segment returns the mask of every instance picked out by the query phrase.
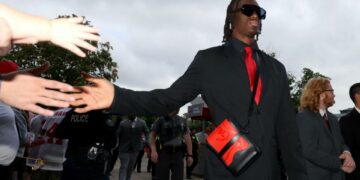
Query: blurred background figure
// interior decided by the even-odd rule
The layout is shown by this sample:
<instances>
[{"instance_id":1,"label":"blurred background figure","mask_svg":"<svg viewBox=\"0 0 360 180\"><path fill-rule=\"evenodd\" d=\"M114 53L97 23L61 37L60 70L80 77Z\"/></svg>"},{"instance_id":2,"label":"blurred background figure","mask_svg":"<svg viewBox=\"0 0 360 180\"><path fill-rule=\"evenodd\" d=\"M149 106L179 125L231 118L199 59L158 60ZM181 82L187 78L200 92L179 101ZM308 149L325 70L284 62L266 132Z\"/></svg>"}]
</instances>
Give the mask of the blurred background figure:
<instances>
[{"instance_id":1,"label":"blurred background figure","mask_svg":"<svg viewBox=\"0 0 360 180\"><path fill-rule=\"evenodd\" d=\"M108 174L108 167L110 162L111 150L116 143L116 128L112 120L108 114L104 114L102 110L93 111L83 114L79 114L71 110L66 116L63 121L56 130L55 136L59 138L69 139L68 147L66 151L63 174L62 176L62 180L77 180L81 179L92 180L105 180L109 179Z\"/></svg>"},{"instance_id":2,"label":"blurred background figure","mask_svg":"<svg viewBox=\"0 0 360 180\"><path fill-rule=\"evenodd\" d=\"M151 157L152 161L156 163L156 176L158 180L168 180L170 177L170 171L171 173L171 180L183 180L184 174L184 157L186 154L186 161L188 166L192 165L193 159L192 148L192 144L189 130L184 119L177 115L180 110L176 110L165 116L161 117L153 124L149 138L149 142L151 149ZM159 151L156 148L156 138L159 137L160 147ZM183 147L185 142L185 148Z\"/></svg>"},{"instance_id":3,"label":"blurred background figure","mask_svg":"<svg viewBox=\"0 0 360 180\"><path fill-rule=\"evenodd\" d=\"M68 139L59 138L55 137L55 132L59 125L63 120L71 109L69 108L63 108L55 111L55 116L48 116L38 115L31 119L30 127L30 131L35 134L34 141L30 145L28 149L28 156L26 161L26 165L32 167L31 180L60 180L62 175L63 168L63 164L65 160L65 154L67 147L68 143Z\"/></svg>"},{"instance_id":4,"label":"blurred background figure","mask_svg":"<svg viewBox=\"0 0 360 180\"><path fill-rule=\"evenodd\" d=\"M128 116L123 119L120 123L118 130L119 144L119 155L120 163L119 176L119 180L130 180L132 172L134 168L139 152L144 149L144 138L147 139L149 131L145 121L137 117L133 116Z\"/></svg>"},{"instance_id":5,"label":"blurred background figure","mask_svg":"<svg viewBox=\"0 0 360 180\"><path fill-rule=\"evenodd\" d=\"M191 140L192 144L192 148L193 162L190 166L188 164L186 167L186 179L191 179L192 172L198 163L199 146L199 142L197 136L194 134L196 133L195 129L192 129L190 133Z\"/></svg>"}]
</instances>

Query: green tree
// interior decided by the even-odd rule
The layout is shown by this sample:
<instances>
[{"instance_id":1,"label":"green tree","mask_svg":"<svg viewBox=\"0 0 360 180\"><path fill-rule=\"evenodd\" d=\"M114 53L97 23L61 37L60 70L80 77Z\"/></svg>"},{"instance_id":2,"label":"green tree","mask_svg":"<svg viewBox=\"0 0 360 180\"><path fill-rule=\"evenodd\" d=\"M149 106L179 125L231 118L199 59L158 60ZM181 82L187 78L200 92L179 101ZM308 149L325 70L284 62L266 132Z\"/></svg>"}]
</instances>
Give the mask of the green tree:
<instances>
[{"instance_id":1,"label":"green tree","mask_svg":"<svg viewBox=\"0 0 360 180\"><path fill-rule=\"evenodd\" d=\"M289 72L288 71L288 76L290 89L290 93L291 99L294 105L294 109L295 107L296 111L300 104L300 97L302 93L303 89L306 84L311 78L320 77L329 78L325 76L318 72L315 72L308 68L303 68L302 73L301 79L300 80L296 80L296 77L292 74Z\"/></svg>"},{"instance_id":2,"label":"green tree","mask_svg":"<svg viewBox=\"0 0 360 180\"><path fill-rule=\"evenodd\" d=\"M87 52L86 58L81 58L66 50L47 42L39 43L32 45L15 45L10 52L4 59L12 60L17 63L20 68L23 69L38 66L48 61L50 62L50 67L48 71L41 76L43 77L68 83L74 85L82 85L86 83L81 76L81 72L85 72L94 75L103 77L114 82L118 78L117 73L117 63L113 61L110 52L113 49L109 42L100 43L90 42L98 48L96 52ZM90 20L83 23L89 25L90 25ZM58 16L61 17L71 17L69 16ZM71 16L76 17L76 14Z\"/></svg>"}]
</instances>

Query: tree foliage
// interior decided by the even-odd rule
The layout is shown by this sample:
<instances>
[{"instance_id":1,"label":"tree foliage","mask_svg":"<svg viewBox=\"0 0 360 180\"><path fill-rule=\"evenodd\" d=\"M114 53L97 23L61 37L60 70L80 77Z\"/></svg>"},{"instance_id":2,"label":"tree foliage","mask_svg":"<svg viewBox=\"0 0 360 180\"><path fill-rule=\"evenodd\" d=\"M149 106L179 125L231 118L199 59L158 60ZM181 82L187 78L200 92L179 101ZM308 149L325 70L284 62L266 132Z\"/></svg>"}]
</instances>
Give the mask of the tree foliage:
<instances>
[{"instance_id":1,"label":"tree foliage","mask_svg":"<svg viewBox=\"0 0 360 180\"><path fill-rule=\"evenodd\" d=\"M299 107L300 103L300 97L304 87L306 84L311 78L320 77L329 78L325 76L318 72L315 72L308 68L303 68L302 73L300 80L297 80L295 76L289 72L288 73L288 77L290 89L290 93L291 99L294 105L295 110L296 109Z\"/></svg>"},{"instance_id":2,"label":"tree foliage","mask_svg":"<svg viewBox=\"0 0 360 180\"><path fill-rule=\"evenodd\" d=\"M320 77L328 78L320 73L312 71L310 68L303 68L302 71L302 75L300 79L301 80L297 80L296 76L291 73L292 72L287 72L288 81L290 93L291 100L294 106L294 110L295 108L296 112L300 104L300 97L302 93L303 89L306 84L311 78ZM274 58L276 57L276 53L274 52L272 52L267 54Z\"/></svg>"},{"instance_id":3,"label":"tree foliage","mask_svg":"<svg viewBox=\"0 0 360 180\"><path fill-rule=\"evenodd\" d=\"M47 61L50 62L50 67L48 71L41 76L43 77L68 83L74 85L82 85L85 83L81 76L81 72L85 72L94 75L106 78L111 81L114 81L118 78L117 73L117 63L113 61L110 52L113 49L109 42L100 43L90 42L98 48L96 52L87 52L86 58L79 57L69 51L66 50L47 42L43 42L32 45L15 45L10 52L4 59L12 60L17 63L20 68L22 69L34 67L43 64ZM90 21L85 21L84 24L90 25ZM71 17L69 16L58 16L61 17ZM76 17L76 14L71 16Z\"/></svg>"}]
</instances>

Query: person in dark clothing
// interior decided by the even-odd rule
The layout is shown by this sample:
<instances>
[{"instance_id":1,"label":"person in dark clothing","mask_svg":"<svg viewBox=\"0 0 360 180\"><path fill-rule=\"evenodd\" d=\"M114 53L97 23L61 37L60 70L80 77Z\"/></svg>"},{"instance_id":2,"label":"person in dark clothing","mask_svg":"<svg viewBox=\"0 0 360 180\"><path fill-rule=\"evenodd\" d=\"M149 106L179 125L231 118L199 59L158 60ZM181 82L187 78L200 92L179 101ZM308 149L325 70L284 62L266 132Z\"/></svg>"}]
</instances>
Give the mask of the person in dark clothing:
<instances>
[{"instance_id":1,"label":"person in dark clothing","mask_svg":"<svg viewBox=\"0 0 360 180\"><path fill-rule=\"evenodd\" d=\"M140 151L139 150L138 154L134 168L134 170L136 169L139 174L141 171L142 158L143 158L145 151L145 147L147 139L146 140L148 133L148 131L146 135L144 134L142 135L141 140L142 145Z\"/></svg>"},{"instance_id":2,"label":"person in dark clothing","mask_svg":"<svg viewBox=\"0 0 360 180\"><path fill-rule=\"evenodd\" d=\"M146 170L147 168L147 172L151 172L152 166L151 161L152 163L151 158L150 154L151 156L150 148L148 144L149 143L146 143L144 148L144 152L147 158L148 158L147 166Z\"/></svg>"},{"instance_id":3,"label":"person in dark clothing","mask_svg":"<svg viewBox=\"0 0 360 180\"><path fill-rule=\"evenodd\" d=\"M289 179L307 179L306 167L293 107L290 100L289 86L285 67L282 63L259 49L257 41L262 29L262 21L266 16L266 11L257 4L256 0L231 0L227 8L224 29L223 41L222 45L198 51L193 61L182 76L177 79L170 87L163 89L157 89L149 91L135 91L114 85L105 79L86 76L85 78L95 84L81 87L85 91L75 95L77 100L70 104L76 107L76 112L84 112L95 109L106 109L108 113L143 115L164 115L188 103L200 94L208 106L212 122L216 128L227 119L239 129L244 130L251 139L261 150L261 155L254 161L239 175L232 174L220 158L208 148L204 149L205 165L204 175L206 180L278 180L281 176L280 162L277 153L279 149ZM258 87L254 88L254 83L258 82ZM258 81L254 81L258 72ZM257 94L253 99L252 94ZM254 101L251 106L250 101Z\"/></svg>"},{"instance_id":4,"label":"person in dark clothing","mask_svg":"<svg viewBox=\"0 0 360 180\"><path fill-rule=\"evenodd\" d=\"M306 169L308 172L308 176L309 180L344 180L345 176L345 173L351 173L355 168L355 163L347 145L344 143L339 126L337 117L335 115L328 111L328 108L334 105L335 101L334 99L335 95L329 79L320 77L309 79L301 94L299 112L296 117L297 122L299 127L300 139L303 146L304 156L306 160Z\"/></svg>"},{"instance_id":5,"label":"person in dark clothing","mask_svg":"<svg viewBox=\"0 0 360 180\"><path fill-rule=\"evenodd\" d=\"M151 149L149 144L148 142L145 149L146 149L145 153L146 152L148 157L147 172L151 172L151 174L152 180L156 180L157 179L156 176L156 163L151 160ZM155 142L156 150L159 151L160 149L160 145L159 138L156 138Z\"/></svg>"},{"instance_id":6,"label":"person in dark clothing","mask_svg":"<svg viewBox=\"0 0 360 180\"><path fill-rule=\"evenodd\" d=\"M196 166L198 162L199 145L199 142L196 135L195 134L195 130L193 129L190 133L191 140L192 144L192 149L193 161L192 165L188 166L186 166L186 177L187 179L191 179L191 175L193 170Z\"/></svg>"},{"instance_id":7,"label":"person in dark clothing","mask_svg":"<svg viewBox=\"0 0 360 180\"><path fill-rule=\"evenodd\" d=\"M116 143L116 129L109 115L105 114L100 110L96 111L91 111L85 114L81 114L75 113L73 110L67 114L63 121L59 125L56 130L55 136L59 138L68 139L68 147L65 155L66 159L63 165L63 169L62 180L109 180L107 169L111 154L110 155L111 150Z\"/></svg>"},{"instance_id":8,"label":"person in dark clothing","mask_svg":"<svg viewBox=\"0 0 360 180\"><path fill-rule=\"evenodd\" d=\"M111 156L108 168L108 175L110 178L111 174L111 173L118 159L119 151L119 145L118 138L116 144L113 148L112 147L110 154L111 152ZM123 117L114 115L113 114L112 119L114 123L116 128L118 128L120 123L122 119L122 118Z\"/></svg>"},{"instance_id":9,"label":"person in dark clothing","mask_svg":"<svg viewBox=\"0 0 360 180\"><path fill-rule=\"evenodd\" d=\"M360 167L359 169L360 163L360 133L359 129L360 125L360 83L354 83L350 88L349 93L350 97L353 102L355 107L346 115L341 118L339 122L342 134L345 142L349 147L351 153L357 166L357 167L352 173L348 174L346 174L346 180L359 180L360 178Z\"/></svg>"},{"instance_id":10,"label":"person in dark clothing","mask_svg":"<svg viewBox=\"0 0 360 180\"><path fill-rule=\"evenodd\" d=\"M149 131L145 121L137 117L133 116L125 117L123 121L121 121L118 129L119 145L119 155L120 163L119 176L119 180L130 180L131 178L132 172L135 165L137 156L139 151L143 149L144 145L144 138L146 139Z\"/></svg>"},{"instance_id":11,"label":"person in dark clothing","mask_svg":"<svg viewBox=\"0 0 360 180\"><path fill-rule=\"evenodd\" d=\"M171 171L171 180L183 180L184 172L184 157L186 152L186 159L188 167L192 164L192 147L189 129L188 128L184 119L178 116L177 117L178 110L172 112L167 116L161 117L156 121L154 123L151 129L151 132L149 136L149 142L151 150L151 157L152 161L156 163L156 176L158 180L169 180L170 174ZM160 149L156 149L156 137L159 137ZM186 151L184 152L183 144L185 143L186 147Z\"/></svg>"}]
</instances>

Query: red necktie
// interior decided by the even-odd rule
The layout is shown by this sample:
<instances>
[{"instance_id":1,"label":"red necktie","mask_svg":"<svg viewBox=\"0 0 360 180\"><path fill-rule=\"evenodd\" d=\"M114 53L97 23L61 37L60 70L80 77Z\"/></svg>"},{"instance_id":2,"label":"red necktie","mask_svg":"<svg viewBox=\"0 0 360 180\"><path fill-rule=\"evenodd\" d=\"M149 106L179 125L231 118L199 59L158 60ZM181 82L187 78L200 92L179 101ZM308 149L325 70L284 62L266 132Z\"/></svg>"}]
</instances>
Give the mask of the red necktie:
<instances>
[{"instance_id":1,"label":"red necktie","mask_svg":"<svg viewBox=\"0 0 360 180\"><path fill-rule=\"evenodd\" d=\"M249 78L250 85L250 89L252 93L253 91L255 82L255 78L257 66L254 59L253 59L252 55L252 51L251 47L245 47L246 56L245 57L245 62ZM262 88L262 83L261 78L259 75L259 80L258 82L256 94L255 99L256 104L258 105L260 101L261 94Z\"/></svg>"}]
</instances>

